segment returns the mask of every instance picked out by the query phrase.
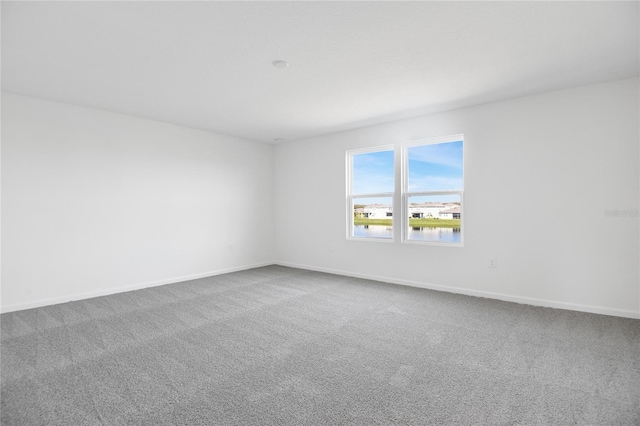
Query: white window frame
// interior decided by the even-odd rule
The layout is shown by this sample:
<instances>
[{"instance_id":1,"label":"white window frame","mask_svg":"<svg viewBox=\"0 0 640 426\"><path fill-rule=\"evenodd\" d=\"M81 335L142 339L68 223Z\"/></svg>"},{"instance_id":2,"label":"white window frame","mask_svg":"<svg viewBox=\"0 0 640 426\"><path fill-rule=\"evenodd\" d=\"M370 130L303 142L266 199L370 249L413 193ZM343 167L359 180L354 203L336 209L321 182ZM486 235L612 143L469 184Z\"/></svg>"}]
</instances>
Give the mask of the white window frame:
<instances>
[{"instance_id":1,"label":"white window frame","mask_svg":"<svg viewBox=\"0 0 640 426\"><path fill-rule=\"evenodd\" d=\"M397 220L397 214L391 218L394 231L391 238L357 237L353 235L354 228L353 227L354 219L353 215L354 207L354 200L360 198L390 197L393 208L395 205L396 195L395 191L397 179L396 163L397 165L395 145L387 145L349 150L346 153L346 177L346 193L347 231L346 236L348 240L390 243L395 242L396 227L402 222ZM382 151L392 151L394 155L394 192L377 193L353 194L353 155L372 153Z\"/></svg>"},{"instance_id":2,"label":"white window frame","mask_svg":"<svg viewBox=\"0 0 640 426\"><path fill-rule=\"evenodd\" d=\"M464 210L464 189L465 169L464 165L465 157L465 143L463 134L457 134L443 137L431 138L418 140L405 143L402 146L401 170L402 178L402 205L401 207L402 213L401 217L402 235L401 243L406 244L411 244L448 247L455 247L459 248L464 247L464 238L465 230L464 221L465 217ZM463 152L462 177L462 190L430 191L422 191L408 192L409 180L409 158L408 154L409 148L419 146L451 142L462 141ZM460 223L461 237L459 243L448 243L429 241L412 240L408 239L409 223L409 198L413 196L432 196L435 195L460 195Z\"/></svg>"}]
</instances>

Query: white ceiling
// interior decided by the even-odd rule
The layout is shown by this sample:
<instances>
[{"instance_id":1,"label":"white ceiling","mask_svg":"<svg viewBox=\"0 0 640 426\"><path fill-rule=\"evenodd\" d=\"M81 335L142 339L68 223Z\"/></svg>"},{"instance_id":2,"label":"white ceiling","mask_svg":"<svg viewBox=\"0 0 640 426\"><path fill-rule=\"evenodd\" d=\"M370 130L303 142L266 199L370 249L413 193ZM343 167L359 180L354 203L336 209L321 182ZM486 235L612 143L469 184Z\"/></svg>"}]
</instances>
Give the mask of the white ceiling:
<instances>
[{"instance_id":1,"label":"white ceiling","mask_svg":"<svg viewBox=\"0 0 640 426\"><path fill-rule=\"evenodd\" d=\"M173 2L2 2L2 87L5 91L134 115L258 141L295 140L391 120L546 91L635 76L640 73L639 2ZM289 68L277 69L271 63L279 58L290 62Z\"/></svg>"}]
</instances>

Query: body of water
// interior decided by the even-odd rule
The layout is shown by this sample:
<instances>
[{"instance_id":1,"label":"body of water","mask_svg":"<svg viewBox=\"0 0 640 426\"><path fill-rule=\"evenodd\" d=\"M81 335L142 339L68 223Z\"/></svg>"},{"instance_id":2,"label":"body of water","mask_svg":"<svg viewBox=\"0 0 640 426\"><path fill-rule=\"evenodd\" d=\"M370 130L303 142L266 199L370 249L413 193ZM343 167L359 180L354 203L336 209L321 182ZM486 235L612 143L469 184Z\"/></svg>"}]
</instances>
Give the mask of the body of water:
<instances>
[{"instance_id":1,"label":"body of water","mask_svg":"<svg viewBox=\"0 0 640 426\"><path fill-rule=\"evenodd\" d=\"M460 228L413 227L409 227L408 240L419 241L449 243L460 243L461 239L461 235ZM376 238L389 239L393 238L393 228L389 226L379 225L354 225L354 236L359 237Z\"/></svg>"}]
</instances>

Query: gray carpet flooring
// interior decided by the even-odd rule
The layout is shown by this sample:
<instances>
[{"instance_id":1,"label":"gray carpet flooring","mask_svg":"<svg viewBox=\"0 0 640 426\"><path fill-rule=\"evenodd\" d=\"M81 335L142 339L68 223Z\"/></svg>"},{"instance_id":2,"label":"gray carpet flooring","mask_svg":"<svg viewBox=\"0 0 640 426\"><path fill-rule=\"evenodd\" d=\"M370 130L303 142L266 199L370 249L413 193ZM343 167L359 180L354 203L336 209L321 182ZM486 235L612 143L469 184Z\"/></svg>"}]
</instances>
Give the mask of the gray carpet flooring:
<instances>
[{"instance_id":1,"label":"gray carpet flooring","mask_svg":"<svg viewBox=\"0 0 640 426\"><path fill-rule=\"evenodd\" d=\"M1 423L5 425L310 425L545 424L640 425L640 321L515 304L276 266L269 267L1 315Z\"/></svg>"}]
</instances>

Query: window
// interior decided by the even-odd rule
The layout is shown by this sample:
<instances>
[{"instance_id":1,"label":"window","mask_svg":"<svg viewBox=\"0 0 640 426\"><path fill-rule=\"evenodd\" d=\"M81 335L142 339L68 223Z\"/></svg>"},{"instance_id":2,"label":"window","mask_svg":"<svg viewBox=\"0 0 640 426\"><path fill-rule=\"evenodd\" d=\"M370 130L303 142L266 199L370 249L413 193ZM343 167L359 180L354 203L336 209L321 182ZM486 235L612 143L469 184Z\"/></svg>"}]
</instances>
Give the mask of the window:
<instances>
[{"instance_id":1,"label":"window","mask_svg":"<svg viewBox=\"0 0 640 426\"><path fill-rule=\"evenodd\" d=\"M461 134L451 137L427 140L405 144L403 152L404 173L403 198L403 207L406 212L407 222L404 228L403 241L454 244L462 245L463 195L463 139Z\"/></svg>"},{"instance_id":2,"label":"window","mask_svg":"<svg viewBox=\"0 0 640 426\"><path fill-rule=\"evenodd\" d=\"M394 233L405 242L462 246L464 213L463 208L464 182L463 165L463 135L457 135L449 137L424 140L402 144L402 158L400 171L394 167L394 145L347 152L347 207L348 239L375 239L379 241L393 241ZM396 183L403 190L396 206L402 210L402 214L393 214Z\"/></svg>"},{"instance_id":3,"label":"window","mask_svg":"<svg viewBox=\"0 0 640 426\"><path fill-rule=\"evenodd\" d=\"M357 238L376 239L384 241L389 241L393 239L393 210L395 181L394 158L394 146L386 146L372 149L347 151L348 174L348 202L348 238Z\"/></svg>"}]
</instances>

